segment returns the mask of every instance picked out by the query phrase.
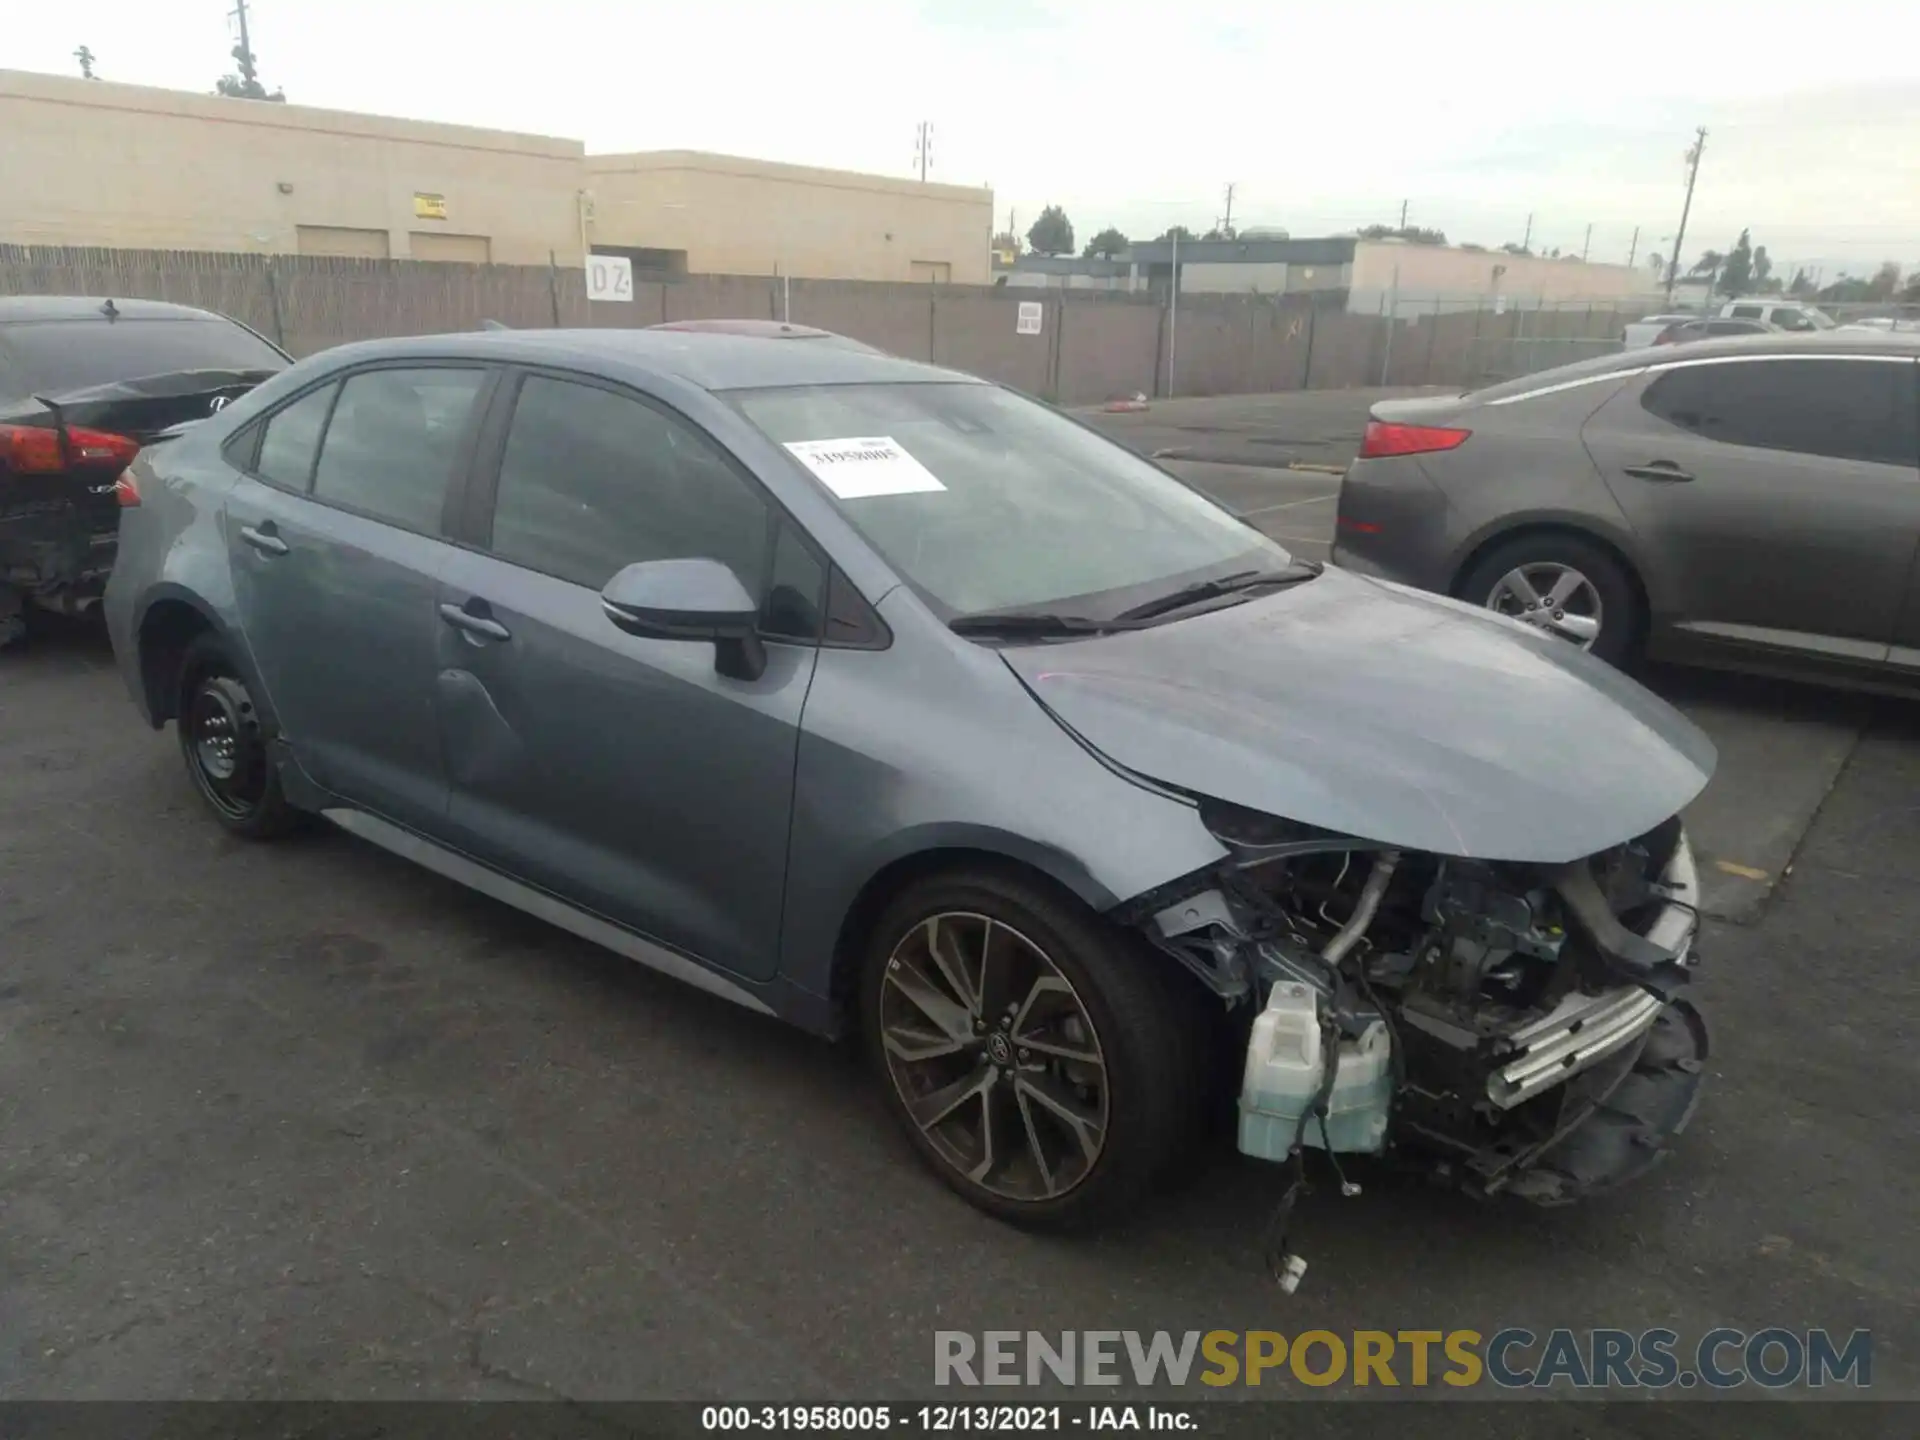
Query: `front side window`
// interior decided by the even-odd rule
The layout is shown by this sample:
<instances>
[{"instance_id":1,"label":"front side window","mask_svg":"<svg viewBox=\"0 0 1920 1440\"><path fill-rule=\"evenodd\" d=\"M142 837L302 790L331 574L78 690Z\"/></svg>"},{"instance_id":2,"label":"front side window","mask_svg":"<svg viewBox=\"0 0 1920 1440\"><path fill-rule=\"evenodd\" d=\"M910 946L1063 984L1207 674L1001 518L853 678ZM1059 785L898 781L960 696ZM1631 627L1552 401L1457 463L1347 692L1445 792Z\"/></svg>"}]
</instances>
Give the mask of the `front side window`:
<instances>
[{"instance_id":1,"label":"front side window","mask_svg":"<svg viewBox=\"0 0 1920 1440\"><path fill-rule=\"evenodd\" d=\"M312 487L313 497L423 534L438 533L447 490L472 407L486 378L484 370L465 368L395 368L363 372L347 377L325 432Z\"/></svg>"},{"instance_id":2,"label":"front side window","mask_svg":"<svg viewBox=\"0 0 1920 1440\"><path fill-rule=\"evenodd\" d=\"M1286 566L1291 558L1281 547L1138 456L1033 402L990 385L936 382L798 387L738 392L730 397L740 411L814 476L854 526L920 594L948 615L1054 606L1103 618L1201 577Z\"/></svg>"},{"instance_id":3,"label":"front side window","mask_svg":"<svg viewBox=\"0 0 1920 1440\"><path fill-rule=\"evenodd\" d=\"M751 594L762 595L766 588L769 527L768 505L711 441L687 424L641 401L591 385L531 375L518 395L501 465L490 546L504 560L599 591L626 565L662 559L709 558L728 564Z\"/></svg>"},{"instance_id":4,"label":"front side window","mask_svg":"<svg viewBox=\"0 0 1920 1440\"><path fill-rule=\"evenodd\" d=\"M1920 463L1920 442L1916 438L1916 366L1910 361L1819 359L1726 361L1685 366L1661 374L1643 393L1642 404L1649 412L1675 426L1720 443L1837 458L1914 466Z\"/></svg>"},{"instance_id":5,"label":"front side window","mask_svg":"<svg viewBox=\"0 0 1920 1440\"><path fill-rule=\"evenodd\" d=\"M1763 313L1762 307L1750 305L1734 306L1731 312L1732 317L1747 319L1758 319L1762 317Z\"/></svg>"},{"instance_id":6,"label":"front side window","mask_svg":"<svg viewBox=\"0 0 1920 1440\"><path fill-rule=\"evenodd\" d=\"M322 432L338 386L325 385L276 412L265 421L254 473L264 479L283 488L305 493L311 478Z\"/></svg>"}]
</instances>

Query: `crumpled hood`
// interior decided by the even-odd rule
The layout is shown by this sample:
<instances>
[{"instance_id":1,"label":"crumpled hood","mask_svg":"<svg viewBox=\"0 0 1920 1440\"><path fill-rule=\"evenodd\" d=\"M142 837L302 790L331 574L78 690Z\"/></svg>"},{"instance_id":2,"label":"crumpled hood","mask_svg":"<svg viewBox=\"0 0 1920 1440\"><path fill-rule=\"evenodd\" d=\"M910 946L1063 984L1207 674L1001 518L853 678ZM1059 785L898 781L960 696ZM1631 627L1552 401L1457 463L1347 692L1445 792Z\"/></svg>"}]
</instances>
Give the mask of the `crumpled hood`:
<instances>
[{"instance_id":1,"label":"crumpled hood","mask_svg":"<svg viewBox=\"0 0 1920 1440\"><path fill-rule=\"evenodd\" d=\"M1692 802L1710 780L1718 757L1708 737L1676 710L1624 675L1563 642L1460 602L1330 568L1319 578L1267 597L1140 631L1003 650L1004 660L1057 719L1114 762L1151 779L1287 819L1408 849L1485 859L1564 864L1644 833Z\"/></svg>"}]
</instances>

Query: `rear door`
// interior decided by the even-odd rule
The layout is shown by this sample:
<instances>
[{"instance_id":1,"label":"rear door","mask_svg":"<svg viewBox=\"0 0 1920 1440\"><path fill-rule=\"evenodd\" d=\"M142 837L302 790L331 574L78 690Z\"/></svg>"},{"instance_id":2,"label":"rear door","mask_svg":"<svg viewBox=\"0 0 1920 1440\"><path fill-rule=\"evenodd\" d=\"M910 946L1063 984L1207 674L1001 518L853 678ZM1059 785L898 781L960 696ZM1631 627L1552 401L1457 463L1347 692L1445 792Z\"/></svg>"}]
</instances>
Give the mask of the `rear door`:
<instances>
[{"instance_id":1,"label":"rear door","mask_svg":"<svg viewBox=\"0 0 1920 1440\"><path fill-rule=\"evenodd\" d=\"M816 657L827 565L745 468L684 416L635 392L565 373L532 373L496 405L497 459L476 471L475 547L457 552L442 573L438 643L438 700L451 781L451 843L500 869L642 934L747 978L769 978L776 963L799 728ZM641 561L694 557L722 560L762 602L768 668L753 681L719 675L712 643L634 638L607 620L599 591L624 566Z\"/></svg>"},{"instance_id":2,"label":"rear door","mask_svg":"<svg viewBox=\"0 0 1920 1440\"><path fill-rule=\"evenodd\" d=\"M1914 360L1905 357L1785 355L1705 358L1664 363L1622 390L1589 419L1582 436L1638 537L1660 623L1696 640L1852 661L1884 660L1905 597L1920 529L1920 483L1914 441Z\"/></svg>"},{"instance_id":3,"label":"rear door","mask_svg":"<svg viewBox=\"0 0 1920 1440\"><path fill-rule=\"evenodd\" d=\"M454 549L442 536L454 479L469 461L482 397L494 372L478 364L418 360L358 370L297 397L253 427L251 452L236 457L246 473L229 494L224 518L241 624L282 731L314 780L342 797L411 828L436 833L445 813L446 782L432 700L438 575Z\"/></svg>"}]
</instances>

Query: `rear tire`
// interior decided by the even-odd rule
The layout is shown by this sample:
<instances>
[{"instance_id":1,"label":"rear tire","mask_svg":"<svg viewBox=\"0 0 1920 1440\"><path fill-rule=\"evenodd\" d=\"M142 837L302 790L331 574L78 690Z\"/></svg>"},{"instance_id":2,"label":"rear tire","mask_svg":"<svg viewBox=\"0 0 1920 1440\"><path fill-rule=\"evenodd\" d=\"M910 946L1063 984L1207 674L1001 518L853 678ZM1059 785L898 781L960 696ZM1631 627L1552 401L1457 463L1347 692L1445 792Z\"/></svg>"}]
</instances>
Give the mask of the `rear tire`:
<instances>
[{"instance_id":1,"label":"rear tire","mask_svg":"<svg viewBox=\"0 0 1920 1440\"><path fill-rule=\"evenodd\" d=\"M910 886L887 907L871 933L861 980L861 1013L871 1061L888 1105L922 1159L957 1193L988 1214L1022 1227L1055 1231L1087 1230L1115 1220L1136 1204L1180 1155L1201 1093L1197 1033L1168 966L1074 900L1024 876L983 868L933 877Z\"/></svg>"},{"instance_id":2,"label":"rear tire","mask_svg":"<svg viewBox=\"0 0 1920 1440\"><path fill-rule=\"evenodd\" d=\"M189 778L218 823L234 835L260 840L277 838L302 828L308 817L288 804L267 747L268 735L246 683L219 638L206 632L191 641L184 652L179 679L176 731Z\"/></svg>"},{"instance_id":3,"label":"rear tire","mask_svg":"<svg viewBox=\"0 0 1920 1440\"><path fill-rule=\"evenodd\" d=\"M1595 657L1622 669L1636 661L1644 632L1644 607L1629 572L1605 547L1579 534L1562 531L1522 535L1497 544L1469 566L1462 576L1457 593L1469 603L1502 612L1573 644L1583 643L1575 624L1593 619L1598 631L1584 647Z\"/></svg>"}]
</instances>

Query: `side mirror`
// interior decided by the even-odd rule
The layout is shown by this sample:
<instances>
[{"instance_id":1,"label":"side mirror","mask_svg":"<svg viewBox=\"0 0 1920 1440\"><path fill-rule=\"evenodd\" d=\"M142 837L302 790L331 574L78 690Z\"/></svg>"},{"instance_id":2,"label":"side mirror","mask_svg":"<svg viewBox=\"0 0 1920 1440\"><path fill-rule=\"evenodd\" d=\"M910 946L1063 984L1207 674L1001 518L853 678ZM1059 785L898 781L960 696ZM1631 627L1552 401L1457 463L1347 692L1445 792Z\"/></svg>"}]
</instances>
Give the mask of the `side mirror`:
<instances>
[{"instance_id":1,"label":"side mirror","mask_svg":"<svg viewBox=\"0 0 1920 1440\"><path fill-rule=\"evenodd\" d=\"M720 561L703 557L634 563L619 571L602 590L602 606L609 620L624 632L643 638L711 642L716 646L716 670L732 678L755 681L766 670L766 655L758 634L758 606L732 570Z\"/></svg>"}]
</instances>

